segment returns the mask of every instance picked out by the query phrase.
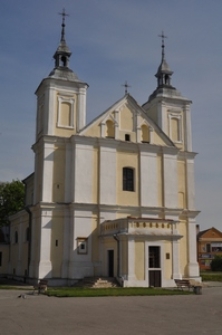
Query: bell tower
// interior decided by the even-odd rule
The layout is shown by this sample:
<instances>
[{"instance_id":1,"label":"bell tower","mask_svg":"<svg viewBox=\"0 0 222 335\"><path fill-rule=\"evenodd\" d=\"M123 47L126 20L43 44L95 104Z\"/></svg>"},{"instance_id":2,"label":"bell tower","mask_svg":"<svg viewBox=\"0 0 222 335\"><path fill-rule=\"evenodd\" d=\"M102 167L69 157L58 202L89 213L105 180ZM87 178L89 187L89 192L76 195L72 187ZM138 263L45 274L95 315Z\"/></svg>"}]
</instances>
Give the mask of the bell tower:
<instances>
[{"instance_id":1,"label":"bell tower","mask_svg":"<svg viewBox=\"0 0 222 335\"><path fill-rule=\"evenodd\" d=\"M163 32L158 36L162 38L162 52L160 64L155 75L157 79L157 87L149 97L147 102L143 106L148 116L152 118L164 132L174 143L179 149L192 152L191 116L190 115L190 106L192 102L188 99L182 96L180 92L171 84L173 72L170 68L166 60L165 53L165 45L164 41L166 37Z\"/></svg>"},{"instance_id":2,"label":"bell tower","mask_svg":"<svg viewBox=\"0 0 222 335\"><path fill-rule=\"evenodd\" d=\"M81 129L86 125L86 92L88 87L87 83L81 81L75 73L69 68L69 61L71 56L71 52L66 42L65 35L65 19L67 15L63 9L62 15L61 36L59 45L53 56L55 62L54 64L54 68L47 77L43 79L36 91L37 99L37 114L36 137L36 142L43 135L48 135L64 137L70 137L71 135L78 134Z\"/></svg>"}]
</instances>

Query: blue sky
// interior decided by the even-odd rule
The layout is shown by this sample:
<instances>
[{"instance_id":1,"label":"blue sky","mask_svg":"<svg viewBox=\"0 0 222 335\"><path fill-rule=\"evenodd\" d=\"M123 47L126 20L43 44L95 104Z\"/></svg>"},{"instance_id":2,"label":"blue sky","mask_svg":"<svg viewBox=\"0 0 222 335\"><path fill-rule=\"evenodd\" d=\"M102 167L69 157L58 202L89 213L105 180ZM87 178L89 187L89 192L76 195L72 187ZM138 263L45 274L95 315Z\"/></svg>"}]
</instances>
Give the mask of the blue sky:
<instances>
[{"instance_id":1,"label":"blue sky","mask_svg":"<svg viewBox=\"0 0 222 335\"><path fill-rule=\"evenodd\" d=\"M192 113L193 151L198 152L195 163L196 206L201 212L196 221L204 229L214 226L222 230L220 209L222 204L222 109L221 102L222 80L222 44L221 40L222 22L222 2L218 0L204 0L200 1L190 0L157 0L46 0L42 1L24 0L19 1L3 0L1 4L0 19L0 42L1 46L0 59L1 72L0 109L0 181L10 181L14 179L23 179L34 170L34 157L31 149L35 136L36 101L34 93L41 80L48 75L54 65L52 57L59 43L61 24L61 17L57 14L65 7L70 16L66 19L66 40L72 52L70 66L79 77L90 85L87 98L87 122L92 120L125 94L122 85L126 79L131 87L128 92L141 104L145 102L156 86L155 74L161 58L161 40L157 37L163 29L168 38L166 40L166 58L173 71L172 84L185 96L193 101Z\"/></svg>"}]
</instances>

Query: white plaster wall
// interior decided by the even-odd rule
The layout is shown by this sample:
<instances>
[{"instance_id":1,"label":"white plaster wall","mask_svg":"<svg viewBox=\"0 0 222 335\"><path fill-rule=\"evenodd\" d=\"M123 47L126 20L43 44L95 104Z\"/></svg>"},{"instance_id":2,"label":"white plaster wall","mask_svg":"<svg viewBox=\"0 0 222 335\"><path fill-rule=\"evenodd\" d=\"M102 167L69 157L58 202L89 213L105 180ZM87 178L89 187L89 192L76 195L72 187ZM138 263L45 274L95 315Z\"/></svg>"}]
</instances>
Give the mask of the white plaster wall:
<instances>
[{"instance_id":1,"label":"white plaster wall","mask_svg":"<svg viewBox=\"0 0 222 335\"><path fill-rule=\"evenodd\" d=\"M116 150L115 148L105 147L100 147L100 176L99 184L100 182L99 189L99 200L100 204L116 204Z\"/></svg>"},{"instance_id":2,"label":"white plaster wall","mask_svg":"<svg viewBox=\"0 0 222 335\"><path fill-rule=\"evenodd\" d=\"M192 135L191 120L191 116L190 105L185 105L184 110L184 125L185 143L185 150L191 152L192 152Z\"/></svg>"},{"instance_id":3,"label":"white plaster wall","mask_svg":"<svg viewBox=\"0 0 222 335\"><path fill-rule=\"evenodd\" d=\"M70 223L70 213L68 209L65 209L64 214L64 232L63 251L62 270L62 278L68 278L68 270L69 262L70 248L72 244L73 246L72 239L72 226Z\"/></svg>"},{"instance_id":4,"label":"white plaster wall","mask_svg":"<svg viewBox=\"0 0 222 335\"><path fill-rule=\"evenodd\" d=\"M45 202L51 202L52 200L53 179L53 175L54 157L54 145L52 144L45 143L44 146L44 151L43 160L44 158L43 165L43 174L42 193L42 201Z\"/></svg>"},{"instance_id":5,"label":"white plaster wall","mask_svg":"<svg viewBox=\"0 0 222 335\"><path fill-rule=\"evenodd\" d=\"M93 193L93 147L89 145L77 144L76 143L75 156L75 179L74 183L75 193L75 202L84 203L91 203L93 198L92 191Z\"/></svg>"},{"instance_id":6,"label":"white plaster wall","mask_svg":"<svg viewBox=\"0 0 222 335\"><path fill-rule=\"evenodd\" d=\"M163 164L164 166L164 203L165 207L170 208L174 208L178 207L178 196L177 167L177 157L173 155L168 154L164 154Z\"/></svg>"},{"instance_id":7,"label":"white plaster wall","mask_svg":"<svg viewBox=\"0 0 222 335\"><path fill-rule=\"evenodd\" d=\"M39 278L43 278L46 277L50 278L51 276L52 265L51 262L51 237L52 221L51 216L52 218L52 213L49 211L42 211L41 224L41 230L40 247L40 251L39 272Z\"/></svg>"},{"instance_id":8,"label":"white plaster wall","mask_svg":"<svg viewBox=\"0 0 222 335\"><path fill-rule=\"evenodd\" d=\"M192 159L187 159L186 164L186 168L187 176L186 181L187 179L187 201L188 209L190 210L194 210L195 208L195 198L194 181L194 160Z\"/></svg>"},{"instance_id":9,"label":"white plaster wall","mask_svg":"<svg viewBox=\"0 0 222 335\"><path fill-rule=\"evenodd\" d=\"M73 256L71 261L69 264L69 272L72 278L82 278L88 276L94 276L94 269L93 264L91 260L92 256L92 239L91 235L92 231L92 216L93 216L91 211L75 211L73 219L74 221L73 238L70 242L70 251ZM78 254L77 246L78 248L77 239L81 237L88 238L87 243L87 254Z\"/></svg>"},{"instance_id":10,"label":"white plaster wall","mask_svg":"<svg viewBox=\"0 0 222 335\"><path fill-rule=\"evenodd\" d=\"M70 143L69 142L66 146L66 154L65 181L65 202L69 202L73 201L73 196L74 174L74 170L73 165L74 167L73 158L74 154L72 150L72 147Z\"/></svg>"},{"instance_id":11,"label":"white plaster wall","mask_svg":"<svg viewBox=\"0 0 222 335\"><path fill-rule=\"evenodd\" d=\"M86 122L86 87L79 89L78 100L78 105L77 126L77 132L78 132L85 126Z\"/></svg>"},{"instance_id":12,"label":"white plaster wall","mask_svg":"<svg viewBox=\"0 0 222 335\"><path fill-rule=\"evenodd\" d=\"M157 174L157 160L156 155L155 153L151 153L141 152L140 159L140 167L141 171L140 175L141 195L141 206L147 207L150 206L157 206L158 201Z\"/></svg>"},{"instance_id":13,"label":"white plaster wall","mask_svg":"<svg viewBox=\"0 0 222 335\"><path fill-rule=\"evenodd\" d=\"M51 87L50 87L47 93L48 93L47 97L48 101L46 101L45 108L49 110L48 111L46 114L47 115L48 113L48 118L49 119L45 120L45 125L47 125L47 127L46 134L53 135L55 134L55 127L54 129L55 121L55 117L57 117L57 112L55 108L55 89Z\"/></svg>"}]
</instances>

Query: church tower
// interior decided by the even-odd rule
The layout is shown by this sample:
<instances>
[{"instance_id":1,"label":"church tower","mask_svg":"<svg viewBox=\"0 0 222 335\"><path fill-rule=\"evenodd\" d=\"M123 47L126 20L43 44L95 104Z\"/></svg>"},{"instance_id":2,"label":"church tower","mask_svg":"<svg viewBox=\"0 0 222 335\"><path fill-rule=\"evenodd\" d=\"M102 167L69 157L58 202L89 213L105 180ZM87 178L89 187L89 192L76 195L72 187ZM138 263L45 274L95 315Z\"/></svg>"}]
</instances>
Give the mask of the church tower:
<instances>
[{"instance_id":1,"label":"church tower","mask_svg":"<svg viewBox=\"0 0 222 335\"><path fill-rule=\"evenodd\" d=\"M64 10L62 14L61 36L59 45L53 56L55 64L53 69L48 76L42 80L36 91L37 99L36 140L32 148L35 154L35 163L34 186L33 203L35 207L35 214L33 214L33 222L40 232L39 243L37 240L32 243L33 248L39 248L39 255L37 260L31 262L30 273L33 277L37 277L42 278L51 272L54 264L50 256L54 251L51 249L56 245L54 257L58 260L61 255L63 248L63 244L60 231L62 226L59 219L61 215L65 216L66 204L71 201L71 197L67 190L70 184L70 175L72 175L70 157L72 137L79 134L81 129L85 127L86 121L86 93L88 86L85 82L81 81L75 73L69 68L69 63L71 52L66 42L65 35L65 20L66 14ZM59 274L52 272L53 277Z\"/></svg>"},{"instance_id":2,"label":"church tower","mask_svg":"<svg viewBox=\"0 0 222 335\"><path fill-rule=\"evenodd\" d=\"M69 68L69 61L71 54L71 52L66 42L65 35L65 12L61 12L62 18L62 26L60 43L53 57L55 62L55 67L50 73L48 77L43 79L36 91L37 99L37 117L36 138L36 142L40 139L42 135L47 135L69 137L77 133L85 126L86 120L86 92L88 85L79 79L77 75Z\"/></svg>"},{"instance_id":3,"label":"church tower","mask_svg":"<svg viewBox=\"0 0 222 335\"><path fill-rule=\"evenodd\" d=\"M163 33L159 36L162 37L162 55L160 64L155 75L157 79L157 87L153 93L149 97L147 102L143 106L147 113L147 114L163 130L179 149L192 152L191 116L190 113L190 106L192 102L188 99L182 96L180 92L171 84L171 78L173 73L168 64L165 57L165 50L164 39L166 37Z\"/></svg>"},{"instance_id":4,"label":"church tower","mask_svg":"<svg viewBox=\"0 0 222 335\"><path fill-rule=\"evenodd\" d=\"M36 91L37 99L36 141L33 147L35 155L35 182L34 203L41 201L64 201L65 197L65 187L63 177L66 168L65 139L70 137L79 133L86 123L86 93L88 86L85 82L81 81L75 73L69 68L69 61L71 52L66 42L65 35L65 16L67 15L63 9L62 15L61 36L59 45L53 57L55 62L54 68L47 77L43 79ZM60 160L60 168L54 164L55 160ZM55 187L57 196L53 196L51 189ZM61 153L63 150L63 156Z\"/></svg>"},{"instance_id":5,"label":"church tower","mask_svg":"<svg viewBox=\"0 0 222 335\"><path fill-rule=\"evenodd\" d=\"M178 207L184 209L179 219L184 223L187 228L189 245L188 252L188 257L187 272L190 277L197 277L199 272L196 257L196 223L195 219L199 212L195 208L194 175L194 159L197 154L193 152L192 143L191 118L190 106L192 101L182 96L180 92L171 84L171 78L173 73L168 64L165 57L165 47L164 40L166 37L163 33L159 36L162 38L162 55L160 64L155 75L157 79L157 87L149 97L147 102L143 106L147 114L165 133L179 150L176 165L171 156L169 164L167 166L167 154L164 153L163 166L165 166L166 175L162 177L164 181L168 179L167 172L171 170L168 168L174 164L174 179L178 189ZM173 184L169 184L165 183L165 192L170 194L172 190ZM168 206L164 200L164 206Z\"/></svg>"}]
</instances>

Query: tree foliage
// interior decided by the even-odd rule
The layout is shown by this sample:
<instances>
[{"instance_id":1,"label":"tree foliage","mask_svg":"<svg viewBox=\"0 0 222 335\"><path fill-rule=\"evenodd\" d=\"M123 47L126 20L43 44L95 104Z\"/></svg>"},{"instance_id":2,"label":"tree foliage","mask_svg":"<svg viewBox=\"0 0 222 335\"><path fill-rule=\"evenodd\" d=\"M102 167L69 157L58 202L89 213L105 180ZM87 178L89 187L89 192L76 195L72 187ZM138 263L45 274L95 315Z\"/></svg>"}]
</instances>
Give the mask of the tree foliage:
<instances>
[{"instance_id":1,"label":"tree foliage","mask_svg":"<svg viewBox=\"0 0 222 335\"><path fill-rule=\"evenodd\" d=\"M217 255L212 261L211 264L211 270L214 271L222 271L222 256Z\"/></svg>"},{"instance_id":2,"label":"tree foliage","mask_svg":"<svg viewBox=\"0 0 222 335\"><path fill-rule=\"evenodd\" d=\"M9 216L15 213L24 208L24 204L25 190L24 184L20 181L18 180L14 180L11 182L6 182L0 183L0 226L10 225L9 224Z\"/></svg>"}]
</instances>

